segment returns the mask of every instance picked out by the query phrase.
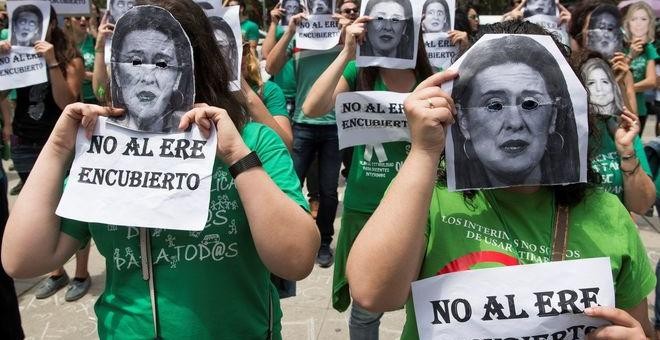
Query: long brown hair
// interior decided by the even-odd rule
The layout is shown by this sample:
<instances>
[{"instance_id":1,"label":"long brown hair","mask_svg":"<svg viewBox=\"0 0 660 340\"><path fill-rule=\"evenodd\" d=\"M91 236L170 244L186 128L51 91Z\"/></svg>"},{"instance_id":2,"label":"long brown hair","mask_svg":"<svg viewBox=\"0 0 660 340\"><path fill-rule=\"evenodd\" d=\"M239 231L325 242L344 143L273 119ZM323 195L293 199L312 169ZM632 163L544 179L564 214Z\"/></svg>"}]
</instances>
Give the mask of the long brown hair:
<instances>
[{"instance_id":1,"label":"long brown hair","mask_svg":"<svg viewBox=\"0 0 660 340\"><path fill-rule=\"evenodd\" d=\"M67 65L76 58L82 58L81 54L73 44L72 40L68 36L58 25L57 15L53 7L51 5L50 12L50 17L49 26L51 27L50 36L50 42L54 47L55 56L59 65L58 67L66 79L66 69Z\"/></svg>"},{"instance_id":2,"label":"long brown hair","mask_svg":"<svg viewBox=\"0 0 660 340\"><path fill-rule=\"evenodd\" d=\"M161 7L170 12L181 25L188 36L192 45L195 70L195 103L203 103L225 109L240 132L247 121L245 101L240 92L233 93L229 91L230 75L229 67L215 40L212 27L201 7L191 0L138 0L135 5L152 5Z\"/></svg>"}]
</instances>

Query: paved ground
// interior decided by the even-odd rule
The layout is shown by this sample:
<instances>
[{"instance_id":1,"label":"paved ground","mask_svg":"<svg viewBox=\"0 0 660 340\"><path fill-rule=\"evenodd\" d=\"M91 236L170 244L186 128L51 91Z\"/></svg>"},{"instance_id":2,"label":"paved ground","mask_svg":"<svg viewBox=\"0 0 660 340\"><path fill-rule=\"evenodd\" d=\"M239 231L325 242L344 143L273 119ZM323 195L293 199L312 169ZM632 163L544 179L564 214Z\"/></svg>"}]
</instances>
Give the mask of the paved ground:
<instances>
[{"instance_id":1,"label":"paved ground","mask_svg":"<svg viewBox=\"0 0 660 340\"><path fill-rule=\"evenodd\" d=\"M105 277L104 261L96 249L92 248L89 265L89 269L93 282L90 293L77 302L69 303L64 301L64 290L46 300L35 300L34 295L34 288L43 278L16 281L24 330L28 339L96 339L96 319L93 309L93 304L103 288ZM331 295L332 268L323 269L316 266L311 275L306 279L298 283L298 296L283 300L282 305L284 315L283 322L283 339L321 339L325 340L348 339L347 313L339 313L331 308ZM657 215L650 218L635 216L642 236L653 264L657 263L660 258L660 221ZM402 310L385 314L380 329L381 339L399 339L405 315ZM651 128L654 122L651 117L645 132L645 139L652 133ZM65 267L70 274L74 273L75 261L71 260ZM15 173L10 173L10 188L17 182ZM340 201L343 196L344 186L341 182L340 189ZM338 218L335 223L337 229L340 224ZM10 204L15 199L11 197Z\"/></svg>"}]
</instances>

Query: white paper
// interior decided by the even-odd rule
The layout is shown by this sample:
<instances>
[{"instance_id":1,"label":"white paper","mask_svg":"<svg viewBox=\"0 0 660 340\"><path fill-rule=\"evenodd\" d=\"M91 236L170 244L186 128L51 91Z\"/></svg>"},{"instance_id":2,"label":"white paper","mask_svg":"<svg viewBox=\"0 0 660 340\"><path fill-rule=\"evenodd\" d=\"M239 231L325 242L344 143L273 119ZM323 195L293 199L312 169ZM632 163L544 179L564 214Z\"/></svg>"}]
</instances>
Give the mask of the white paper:
<instances>
[{"instance_id":1,"label":"white paper","mask_svg":"<svg viewBox=\"0 0 660 340\"><path fill-rule=\"evenodd\" d=\"M560 17L556 16L538 14L528 17L526 17L525 20L536 24L544 28L549 32L554 35L557 39L559 41L565 45L570 46L570 41L569 36L567 30L566 24L559 25L559 18Z\"/></svg>"},{"instance_id":2,"label":"white paper","mask_svg":"<svg viewBox=\"0 0 660 340\"><path fill-rule=\"evenodd\" d=\"M45 59L36 55L33 47L25 47L13 46L9 54L0 55L0 90L4 90L16 88L20 88L32 85L44 83L48 81L47 74L47 68Z\"/></svg>"},{"instance_id":3,"label":"white paper","mask_svg":"<svg viewBox=\"0 0 660 340\"><path fill-rule=\"evenodd\" d=\"M609 322L586 316L582 313L587 306L615 306L614 289L610 262L609 258L597 258L474 270L445 274L417 281L412 283L413 302L420 339L522 339L526 337L537 339L584 339L585 329L590 331Z\"/></svg>"},{"instance_id":4,"label":"white paper","mask_svg":"<svg viewBox=\"0 0 660 340\"><path fill-rule=\"evenodd\" d=\"M7 1L7 10L9 14L9 34L12 46L34 46L34 43L39 40L45 40L50 19L50 1L36 0L31 0L27 1Z\"/></svg>"},{"instance_id":5,"label":"white paper","mask_svg":"<svg viewBox=\"0 0 660 340\"><path fill-rule=\"evenodd\" d=\"M586 182L588 130L587 113L587 92L550 36L493 34L487 34L479 40L450 67L461 75L458 81L443 83L443 89L451 94L457 106L457 123L452 125L447 134L445 149L447 164L447 182L449 191L529 185L550 185ZM475 98L479 90L495 86L501 92L517 91L515 104L509 96L482 96L483 101L457 98L456 82L461 82L471 89ZM505 48L518 48L520 58L526 62L511 61L511 52L501 52ZM523 102L536 103L540 109L526 111L522 109ZM520 74L522 68L531 69L531 76L526 78ZM492 79L471 82L479 76L492 76ZM537 90L521 88L521 84L537 86ZM501 107L495 110L487 105L493 101ZM466 60L480 65L464 66ZM491 72L482 72L495 67L499 68ZM487 120L486 124L474 119ZM493 64L484 68L486 62ZM539 70L549 79L544 79ZM508 78L501 75L508 72ZM524 46L515 47L514 43Z\"/></svg>"},{"instance_id":6,"label":"white paper","mask_svg":"<svg viewBox=\"0 0 660 340\"><path fill-rule=\"evenodd\" d=\"M302 20L296 30L296 48L315 50L326 50L335 46L339 43L340 33L339 22L329 14L323 14L321 15L309 15L307 20Z\"/></svg>"},{"instance_id":7,"label":"white paper","mask_svg":"<svg viewBox=\"0 0 660 340\"><path fill-rule=\"evenodd\" d=\"M425 0L422 10L422 21L421 19L422 32L427 33L438 33L442 32L446 33L454 29L455 15L455 0Z\"/></svg>"},{"instance_id":8,"label":"white paper","mask_svg":"<svg viewBox=\"0 0 660 340\"><path fill-rule=\"evenodd\" d=\"M291 18L292 17L297 14L303 12L303 5L301 0L281 0L280 3L281 8L285 10L284 14L280 20L279 25L286 29L288 25Z\"/></svg>"},{"instance_id":9,"label":"white paper","mask_svg":"<svg viewBox=\"0 0 660 340\"><path fill-rule=\"evenodd\" d=\"M393 2L377 2L373 0L361 2L361 15L370 15L373 19L366 24L365 42L357 46L357 54L356 63L358 67L378 66L379 67L399 69L411 69L415 67L417 54L421 15L423 0L397 0Z\"/></svg>"},{"instance_id":10,"label":"white paper","mask_svg":"<svg viewBox=\"0 0 660 340\"><path fill-rule=\"evenodd\" d=\"M87 15L91 13L91 0L51 0L52 5L58 15L68 16L79 15Z\"/></svg>"},{"instance_id":11,"label":"white paper","mask_svg":"<svg viewBox=\"0 0 660 340\"><path fill-rule=\"evenodd\" d=\"M215 129L208 139L203 138L197 126L193 125L192 131L165 135L135 132L108 124L104 117L100 117L96 124L92 139L87 139L82 128L78 130L75 155L67 184L56 212L59 216L82 221L115 225L183 230L202 230L206 222L210 197L211 178L217 143ZM126 175L130 170L130 177L125 181Z\"/></svg>"},{"instance_id":12,"label":"white paper","mask_svg":"<svg viewBox=\"0 0 660 340\"><path fill-rule=\"evenodd\" d=\"M424 33L423 37L425 44L425 48L430 64L439 69L445 70L457 59L459 52L459 46L451 43L447 33Z\"/></svg>"},{"instance_id":13,"label":"white paper","mask_svg":"<svg viewBox=\"0 0 660 340\"><path fill-rule=\"evenodd\" d=\"M409 94L383 91L360 91L342 93L337 96L335 107L336 121L338 127L339 149L359 145L371 145L396 141L410 141L410 135L405 114L403 108L403 102Z\"/></svg>"},{"instance_id":14,"label":"white paper","mask_svg":"<svg viewBox=\"0 0 660 340\"><path fill-rule=\"evenodd\" d=\"M135 0L107 0L106 5L106 12L108 16L108 22L114 24L116 23L118 19L135 5Z\"/></svg>"},{"instance_id":15,"label":"white paper","mask_svg":"<svg viewBox=\"0 0 660 340\"><path fill-rule=\"evenodd\" d=\"M219 6L209 10L204 10L208 17L214 30L214 34L224 58L229 61L226 63L234 76L231 80L230 86L232 91L240 90L241 78L241 69L243 52L242 37L239 14L240 6L229 6L227 7Z\"/></svg>"}]
</instances>

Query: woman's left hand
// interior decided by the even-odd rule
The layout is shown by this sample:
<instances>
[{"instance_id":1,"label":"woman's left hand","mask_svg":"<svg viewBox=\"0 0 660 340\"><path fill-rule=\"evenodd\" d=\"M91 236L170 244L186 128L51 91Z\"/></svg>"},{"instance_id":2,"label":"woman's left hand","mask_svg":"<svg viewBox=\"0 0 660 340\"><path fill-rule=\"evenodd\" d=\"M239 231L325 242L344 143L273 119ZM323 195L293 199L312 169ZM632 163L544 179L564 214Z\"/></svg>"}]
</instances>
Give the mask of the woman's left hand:
<instances>
[{"instance_id":1,"label":"woman's left hand","mask_svg":"<svg viewBox=\"0 0 660 340\"><path fill-rule=\"evenodd\" d=\"M572 18L572 15L570 11L560 3L558 2L556 3L560 11L559 16L559 25L565 24L569 24Z\"/></svg>"},{"instance_id":2,"label":"woman's left hand","mask_svg":"<svg viewBox=\"0 0 660 340\"><path fill-rule=\"evenodd\" d=\"M215 124L217 131L217 155L227 166L231 166L251 152L244 142L241 136L226 110L220 108L209 106L206 104L196 104L194 108L186 113L181 119L179 126L180 131L188 128L192 122L198 125L203 136L206 138L210 137L212 125Z\"/></svg>"},{"instance_id":3,"label":"woman's left hand","mask_svg":"<svg viewBox=\"0 0 660 340\"><path fill-rule=\"evenodd\" d=\"M617 151L620 156L628 156L635 152L633 144L634 139L638 134L640 130L639 122L637 116L624 107L624 109L620 116L618 125L614 137Z\"/></svg>"},{"instance_id":4,"label":"woman's left hand","mask_svg":"<svg viewBox=\"0 0 660 340\"><path fill-rule=\"evenodd\" d=\"M590 340L632 340L641 339L646 340L647 338L641 324L627 312L618 308L606 307L592 307L585 309L584 314L588 316L603 319L611 322L612 325L601 326L588 334L587 339Z\"/></svg>"},{"instance_id":5,"label":"woman's left hand","mask_svg":"<svg viewBox=\"0 0 660 340\"><path fill-rule=\"evenodd\" d=\"M55 56L54 47L51 43L42 40L36 42L34 46L37 55L44 57L47 64L50 65L57 63L57 60Z\"/></svg>"}]
</instances>

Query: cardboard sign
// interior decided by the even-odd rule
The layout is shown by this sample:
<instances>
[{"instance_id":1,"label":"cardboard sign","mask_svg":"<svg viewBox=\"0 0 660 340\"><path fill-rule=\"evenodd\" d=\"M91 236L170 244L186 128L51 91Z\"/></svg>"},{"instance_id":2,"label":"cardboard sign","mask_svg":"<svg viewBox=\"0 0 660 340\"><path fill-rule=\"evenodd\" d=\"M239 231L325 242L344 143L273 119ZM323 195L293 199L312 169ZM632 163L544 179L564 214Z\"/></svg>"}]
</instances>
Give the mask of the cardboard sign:
<instances>
[{"instance_id":1,"label":"cardboard sign","mask_svg":"<svg viewBox=\"0 0 660 340\"><path fill-rule=\"evenodd\" d=\"M412 283L413 302L420 339L583 339L587 333L609 322L583 315L584 308L596 306L615 306L614 288L609 257L589 259L475 270L445 274L417 281Z\"/></svg>"},{"instance_id":2,"label":"cardboard sign","mask_svg":"<svg viewBox=\"0 0 660 340\"><path fill-rule=\"evenodd\" d=\"M210 197L211 177L217 142L215 129L208 140L203 137L195 124L191 131L171 134L139 133L108 124L106 118L99 117L92 138L86 138L84 129L78 129L75 156L67 184L56 212L59 216L82 221L115 225L183 230L202 230L206 222Z\"/></svg>"},{"instance_id":3,"label":"cardboard sign","mask_svg":"<svg viewBox=\"0 0 660 340\"><path fill-rule=\"evenodd\" d=\"M342 149L357 145L371 145L396 141L410 141L410 135L405 114L403 108L403 102L409 94L383 91L357 91L338 94L335 106L336 120L338 128L339 148Z\"/></svg>"}]
</instances>

